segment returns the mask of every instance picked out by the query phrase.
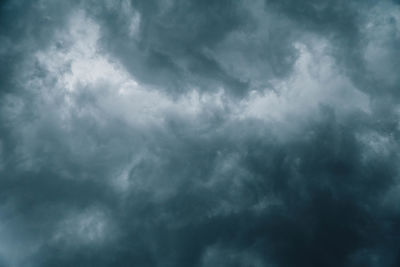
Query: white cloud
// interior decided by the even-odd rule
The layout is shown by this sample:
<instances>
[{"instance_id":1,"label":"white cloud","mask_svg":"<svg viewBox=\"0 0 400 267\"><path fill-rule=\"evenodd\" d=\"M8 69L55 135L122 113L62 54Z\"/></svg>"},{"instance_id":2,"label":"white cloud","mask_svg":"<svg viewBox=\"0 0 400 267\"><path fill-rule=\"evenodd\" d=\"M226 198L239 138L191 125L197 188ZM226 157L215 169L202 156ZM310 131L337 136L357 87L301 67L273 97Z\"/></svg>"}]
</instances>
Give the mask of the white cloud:
<instances>
[{"instance_id":1,"label":"white cloud","mask_svg":"<svg viewBox=\"0 0 400 267\"><path fill-rule=\"evenodd\" d=\"M358 90L352 84L338 69L335 65L333 58L329 54L329 47L324 41L315 41L308 44L296 43L295 46L299 53L299 57L296 61L293 74L286 80L277 80L273 82L273 88L267 88L263 93L252 92L248 100L243 102L243 113L239 116L244 119L249 118L256 118L266 122L287 123L291 124L295 127L309 119L314 117L318 112L320 105L328 105L334 108L338 116L344 115L357 110L369 112L369 97Z\"/></svg>"},{"instance_id":2,"label":"white cloud","mask_svg":"<svg viewBox=\"0 0 400 267\"><path fill-rule=\"evenodd\" d=\"M98 208L91 208L82 211L70 212L70 214L60 221L53 236L52 241L56 243L60 243L73 247L81 245L100 245L107 241L109 241L113 238L115 233L112 230L111 220L104 211Z\"/></svg>"}]
</instances>

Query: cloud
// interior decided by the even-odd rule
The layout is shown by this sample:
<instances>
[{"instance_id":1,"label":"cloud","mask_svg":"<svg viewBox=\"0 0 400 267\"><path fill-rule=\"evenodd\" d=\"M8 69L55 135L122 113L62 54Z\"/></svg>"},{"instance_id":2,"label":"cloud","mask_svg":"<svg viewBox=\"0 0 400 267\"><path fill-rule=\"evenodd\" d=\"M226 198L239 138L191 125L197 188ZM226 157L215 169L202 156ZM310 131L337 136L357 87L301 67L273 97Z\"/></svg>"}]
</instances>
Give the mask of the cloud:
<instances>
[{"instance_id":1,"label":"cloud","mask_svg":"<svg viewBox=\"0 0 400 267\"><path fill-rule=\"evenodd\" d=\"M398 256L399 208L396 203L399 184L398 167L399 107L397 101L397 45L399 34L399 6L393 1L253 1L74 1L67 3L44 1L6 1L0 5L0 60L5 63L0 68L0 231L0 266L282 266L397 266L400 260Z\"/></svg>"}]
</instances>

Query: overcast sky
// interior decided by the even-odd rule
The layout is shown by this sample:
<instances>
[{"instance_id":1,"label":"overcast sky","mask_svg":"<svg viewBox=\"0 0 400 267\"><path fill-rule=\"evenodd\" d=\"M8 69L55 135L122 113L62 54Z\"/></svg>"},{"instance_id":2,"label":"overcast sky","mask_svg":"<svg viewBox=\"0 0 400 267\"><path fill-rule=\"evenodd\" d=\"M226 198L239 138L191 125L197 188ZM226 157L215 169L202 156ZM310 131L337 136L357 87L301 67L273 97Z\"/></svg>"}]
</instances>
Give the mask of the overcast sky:
<instances>
[{"instance_id":1,"label":"overcast sky","mask_svg":"<svg viewBox=\"0 0 400 267\"><path fill-rule=\"evenodd\" d=\"M74 1L33 0L6 0L0 2L0 267L106 266L171 267L392 267L400 266L400 101L400 2L396 0L103 0Z\"/></svg>"}]
</instances>

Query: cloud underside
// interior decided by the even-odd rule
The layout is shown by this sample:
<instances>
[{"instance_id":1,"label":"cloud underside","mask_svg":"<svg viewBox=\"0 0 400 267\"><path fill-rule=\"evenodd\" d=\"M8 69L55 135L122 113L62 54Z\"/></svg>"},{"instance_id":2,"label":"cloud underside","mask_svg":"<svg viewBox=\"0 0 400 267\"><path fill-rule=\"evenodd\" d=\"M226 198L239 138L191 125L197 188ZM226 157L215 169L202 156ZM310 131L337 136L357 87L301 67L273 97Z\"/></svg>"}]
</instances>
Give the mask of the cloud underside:
<instances>
[{"instance_id":1,"label":"cloud underside","mask_svg":"<svg viewBox=\"0 0 400 267\"><path fill-rule=\"evenodd\" d=\"M400 262L399 150L400 34L400 7L398 1L296 1L288 0L192 1L174 0L152 1L15 1L2 1L0 10L0 266L197 266L201 267L230 266L272 267L299 266L398 266Z\"/></svg>"}]
</instances>

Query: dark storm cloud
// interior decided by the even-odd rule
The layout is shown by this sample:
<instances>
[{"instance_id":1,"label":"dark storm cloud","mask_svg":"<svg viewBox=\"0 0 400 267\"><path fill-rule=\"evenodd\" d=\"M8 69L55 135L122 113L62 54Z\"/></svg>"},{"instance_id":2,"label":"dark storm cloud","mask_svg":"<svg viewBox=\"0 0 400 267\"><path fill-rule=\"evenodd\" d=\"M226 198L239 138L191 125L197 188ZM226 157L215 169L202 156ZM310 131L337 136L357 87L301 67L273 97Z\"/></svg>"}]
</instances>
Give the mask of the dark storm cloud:
<instances>
[{"instance_id":1,"label":"dark storm cloud","mask_svg":"<svg viewBox=\"0 0 400 267\"><path fill-rule=\"evenodd\" d=\"M88 7L103 25L104 46L123 63L132 74L143 82L154 84L172 93L178 93L194 87L207 91L216 90L220 87L235 95L244 95L250 90L258 90L269 85L269 80L277 77L281 78L289 73L298 55L293 45L297 41L307 38L307 34L315 34L330 41L333 45L332 52L348 74L359 86L361 90L371 93L384 90L390 94L396 94L399 82L395 77L388 79L388 75L397 77L392 71L399 64L397 58L398 34L383 36L371 36L364 28L372 21L378 28L369 30L384 32L383 27L396 27L392 15L378 17L375 22L373 16L377 3L373 1L315 1L311 0L300 3L296 1L254 1L250 3L246 1L189 2L185 1L133 1L131 5L121 2L99 7L97 3ZM385 50L384 61L389 65L383 75L378 70L384 62L367 62L364 53L368 44L382 38L390 38L384 41ZM135 10L140 16L135 34L129 34L131 22L128 14L130 9ZM391 7L385 5L381 11ZM123 8L127 12L119 12Z\"/></svg>"},{"instance_id":2,"label":"dark storm cloud","mask_svg":"<svg viewBox=\"0 0 400 267\"><path fill-rule=\"evenodd\" d=\"M75 1L69 4L59 1L6 1L1 4L0 29L0 92L0 266L357 266L398 266L400 262L398 241L400 230L398 163L399 136L396 69L400 28L400 10L396 2L386 1L268 1Z\"/></svg>"},{"instance_id":3,"label":"dark storm cloud","mask_svg":"<svg viewBox=\"0 0 400 267\"><path fill-rule=\"evenodd\" d=\"M268 84L268 79L282 76L288 73L296 57L296 52L292 45L293 37L295 32L285 18L281 18L267 12L262 11L264 4L260 1L250 3L242 1L134 1L129 5L124 2L115 3L111 6L98 7L96 2L96 8L90 7L91 13L95 15L101 23L104 36L103 44L109 52L118 57L121 61L134 76L144 82L154 84L174 94L179 93L193 87L206 91L214 91L222 87L231 94L242 96L246 94L249 89L258 89ZM125 12L120 12L121 8L128 12L132 8L140 17L135 34L129 34L132 14L126 18ZM250 66L256 63L257 67ZM250 73L248 67L252 68Z\"/></svg>"},{"instance_id":4,"label":"dark storm cloud","mask_svg":"<svg viewBox=\"0 0 400 267\"><path fill-rule=\"evenodd\" d=\"M398 17L390 11L397 8L388 2L366 1L316 1L312 0L299 2L293 1L282 1L266 0L266 8L272 8L283 14L292 20L299 23L299 27L307 31L315 32L332 40L335 46L334 53L338 60L344 65L344 69L354 82L358 84L359 89L367 92L375 97L387 95L398 97L399 85L398 75L393 72L400 64L398 52L399 41L398 30Z\"/></svg>"},{"instance_id":5,"label":"dark storm cloud","mask_svg":"<svg viewBox=\"0 0 400 267\"><path fill-rule=\"evenodd\" d=\"M131 73L144 82L155 84L165 90L179 93L189 86L199 86L205 90L210 90L210 87L225 86L239 95L247 87L247 83L238 79L225 70L207 51L225 38L225 36L234 30L244 28L247 20L247 14L242 9L239 2L225 1L196 1L192 2L182 1L133 1L128 6L126 2L118 2L110 7L104 6L92 11L97 16L104 27L104 46L112 53L118 57ZM140 15L136 37L129 34L132 13L127 16L120 11L123 7L129 12L132 6Z\"/></svg>"},{"instance_id":6,"label":"dark storm cloud","mask_svg":"<svg viewBox=\"0 0 400 267\"><path fill-rule=\"evenodd\" d=\"M37 256L41 266L54 265L68 266L76 264L105 266L139 264L145 266L167 265L176 266L196 266L209 260L203 254L217 245L238 254L251 253L261 262L272 263L278 266L321 266L358 266L376 261L390 265L396 261L394 252L398 249L392 239L397 232L392 217L380 207L379 196L391 185L396 169L397 158L389 154L386 158L373 154L363 159L362 145L355 138L355 133L365 131L362 125L348 129L354 122L350 121L344 125L323 117L320 121L305 128L306 136L296 138L287 144L272 142L265 129L262 140L250 132L244 136L232 136L229 141L224 139L230 129L203 140L194 137L186 136L184 141L157 144L167 157L163 164L159 161L143 160L129 174L130 180L147 174L147 180L162 173L168 173L168 182L158 181L166 177L153 178L158 186L155 191L164 189L174 180L175 193L160 201L152 193L132 188L127 198L122 201L111 194L107 185L98 181L63 180L58 173L40 173L27 177L21 176L2 184L9 189L7 193L11 199L16 196L14 212L22 214L31 227L41 229L43 222L47 225L45 232L57 222L57 217L48 218L48 212L55 215L61 212L55 207L84 210L93 205L102 206L118 225L118 240L99 245L88 245L82 249L66 246L62 243L45 244L41 247ZM221 159L232 163L231 169L219 170ZM370 259L358 256L363 251L371 251ZM25 179L41 179L39 184L33 180L31 186ZM207 179L216 180L213 186L207 186ZM226 261L225 256L216 254L220 261ZM23 194L14 190L26 190L30 190ZM241 125L249 129L256 126ZM53 193L51 188L59 188Z\"/></svg>"}]
</instances>

